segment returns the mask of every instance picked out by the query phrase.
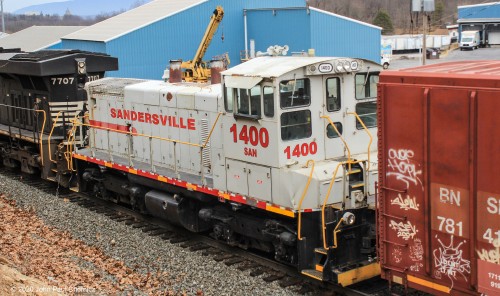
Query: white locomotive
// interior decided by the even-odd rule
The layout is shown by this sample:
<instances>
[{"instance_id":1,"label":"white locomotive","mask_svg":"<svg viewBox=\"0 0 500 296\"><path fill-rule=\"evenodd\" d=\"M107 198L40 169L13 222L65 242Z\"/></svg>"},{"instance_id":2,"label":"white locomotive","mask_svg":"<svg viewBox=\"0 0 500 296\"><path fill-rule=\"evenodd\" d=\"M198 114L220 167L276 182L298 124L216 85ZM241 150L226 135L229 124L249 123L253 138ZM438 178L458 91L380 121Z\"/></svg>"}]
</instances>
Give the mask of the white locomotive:
<instances>
[{"instance_id":1,"label":"white locomotive","mask_svg":"<svg viewBox=\"0 0 500 296\"><path fill-rule=\"evenodd\" d=\"M214 237L244 248L252 248L274 253L276 259L294 265L305 274L317 279L348 285L379 274L379 268L376 262L374 184L377 178L376 103L378 74L382 66L366 60L347 58L309 57L259 57L222 72L222 84L206 84L107 78L87 84L89 116L83 124L89 127L89 145L72 153L77 162L80 191L92 191L101 197L127 203L143 211L181 225L192 231L210 231Z\"/></svg>"}]
</instances>

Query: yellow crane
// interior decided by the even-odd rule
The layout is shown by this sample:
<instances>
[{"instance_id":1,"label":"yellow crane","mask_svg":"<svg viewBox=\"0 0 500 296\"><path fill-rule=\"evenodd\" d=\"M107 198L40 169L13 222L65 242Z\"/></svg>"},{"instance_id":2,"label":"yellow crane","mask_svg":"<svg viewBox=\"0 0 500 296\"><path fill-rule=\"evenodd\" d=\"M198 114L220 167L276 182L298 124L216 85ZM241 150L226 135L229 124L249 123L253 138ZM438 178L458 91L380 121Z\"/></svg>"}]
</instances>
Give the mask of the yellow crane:
<instances>
[{"instance_id":1,"label":"yellow crane","mask_svg":"<svg viewBox=\"0 0 500 296\"><path fill-rule=\"evenodd\" d=\"M190 82L194 81L199 82L206 82L210 77L210 69L207 62L203 61L202 60L219 25L223 18L224 12L223 8L218 5L214 11L201 42L199 46L193 59L189 61L182 62L181 67L183 70L183 77L184 81Z\"/></svg>"}]
</instances>

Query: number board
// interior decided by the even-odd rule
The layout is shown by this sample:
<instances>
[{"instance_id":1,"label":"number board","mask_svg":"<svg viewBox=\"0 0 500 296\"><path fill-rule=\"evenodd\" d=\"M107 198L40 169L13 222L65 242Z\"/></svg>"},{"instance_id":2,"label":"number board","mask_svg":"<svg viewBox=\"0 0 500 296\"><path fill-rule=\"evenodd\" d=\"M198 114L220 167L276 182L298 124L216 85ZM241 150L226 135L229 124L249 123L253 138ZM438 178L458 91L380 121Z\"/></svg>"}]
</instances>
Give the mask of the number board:
<instances>
[{"instance_id":1,"label":"number board","mask_svg":"<svg viewBox=\"0 0 500 296\"><path fill-rule=\"evenodd\" d=\"M469 218L469 191L465 189L446 185L433 183L431 187L432 230L464 238L469 239L469 229L470 225Z\"/></svg>"}]
</instances>

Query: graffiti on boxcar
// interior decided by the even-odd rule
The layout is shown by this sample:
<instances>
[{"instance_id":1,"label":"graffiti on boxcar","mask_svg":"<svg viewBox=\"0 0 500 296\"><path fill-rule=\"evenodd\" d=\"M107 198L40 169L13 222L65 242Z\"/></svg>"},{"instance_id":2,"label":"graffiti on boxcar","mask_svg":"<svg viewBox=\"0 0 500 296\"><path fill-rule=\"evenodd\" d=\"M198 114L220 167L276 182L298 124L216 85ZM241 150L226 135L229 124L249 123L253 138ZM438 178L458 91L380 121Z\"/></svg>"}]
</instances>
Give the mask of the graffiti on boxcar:
<instances>
[{"instance_id":1,"label":"graffiti on boxcar","mask_svg":"<svg viewBox=\"0 0 500 296\"><path fill-rule=\"evenodd\" d=\"M390 227L392 229L396 231L397 231L397 236L405 240L413 239L415 235L416 235L418 231L416 228L416 226L412 225L410 221L409 220L406 224L402 222L397 222L393 220L391 220Z\"/></svg>"},{"instance_id":2,"label":"graffiti on boxcar","mask_svg":"<svg viewBox=\"0 0 500 296\"><path fill-rule=\"evenodd\" d=\"M460 242L455 247L454 242L454 236L451 234L450 243L447 245L444 244L441 239L437 238L440 245L438 249L434 249L433 253L434 259L434 263L436 268L435 272L435 276L439 278L444 275L448 277L452 282L452 288L454 284L454 279L455 281L460 274L467 282L467 278L466 274L470 274L471 270L471 266L470 261L463 258L463 251L461 248L465 241Z\"/></svg>"},{"instance_id":3,"label":"graffiti on boxcar","mask_svg":"<svg viewBox=\"0 0 500 296\"><path fill-rule=\"evenodd\" d=\"M408 188L411 183L415 185L422 184L420 177L422 174L422 170L418 170L416 165L413 160L414 156L414 151L407 149L389 149L388 156L388 164L389 170L386 176L395 176L397 180L403 181Z\"/></svg>"},{"instance_id":4,"label":"graffiti on boxcar","mask_svg":"<svg viewBox=\"0 0 500 296\"><path fill-rule=\"evenodd\" d=\"M495 249L489 249L491 250L486 249L476 250L477 253L480 260L486 261L491 263L500 264L500 239L495 239L492 244Z\"/></svg>"},{"instance_id":5,"label":"graffiti on boxcar","mask_svg":"<svg viewBox=\"0 0 500 296\"><path fill-rule=\"evenodd\" d=\"M421 239L417 238L414 240L414 244L410 246L410 258L414 263L410 266L410 270L416 272L420 271L423 267L423 263L422 263L424 255L424 250Z\"/></svg>"},{"instance_id":6,"label":"graffiti on boxcar","mask_svg":"<svg viewBox=\"0 0 500 296\"><path fill-rule=\"evenodd\" d=\"M416 197L411 198L408 194L404 200L402 196L403 195L399 194L397 194L399 195L392 200L391 201L391 205L396 205L400 206L400 209L402 209L406 211L410 210L410 209L418 211L419 209L419 205L416 200Z\"/></svg>"},{"instance_id":7,"label":"graffiti on boxcar","mask_svg":"<svg viewBox=\"0 0 500 296\"><path fill-rule=\"evenodd\" d=\"M410 257L412 261L421 261L423 260L424 250L421 240L417 238L417 239L414 240L414 244L411 246L410 247Z\"/></svg>"},{"instance_id":8,"label":"graffiti on boxcar","mask_svg":"<svg viewBox=\"0 0 500 296\"><path fill-rule=\"evenodd\" d=\"M403 259L403 255L402 251L399 247L395 247L392 252L392 256L395 263L397 264L401 263L402 259Z\"/></svg>"}]
</instances>

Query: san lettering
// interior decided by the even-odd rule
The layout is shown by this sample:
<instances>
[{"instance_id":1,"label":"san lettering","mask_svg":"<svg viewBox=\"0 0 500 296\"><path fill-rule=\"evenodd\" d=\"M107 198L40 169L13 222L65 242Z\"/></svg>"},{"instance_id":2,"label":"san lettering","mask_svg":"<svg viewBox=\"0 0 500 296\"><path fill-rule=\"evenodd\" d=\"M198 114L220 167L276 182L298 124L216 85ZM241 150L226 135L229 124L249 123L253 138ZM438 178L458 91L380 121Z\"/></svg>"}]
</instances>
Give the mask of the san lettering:
<instances>
[{"instance_id":1,"label":"san lettering","mask_svg":"<svg viewBox=\"0 0 500 296\"><path fill-rule=\"evenodd\" d=\"M142 112L138 112L133 110L124 110L112 108L110 110L110 114L112 118L122 119L126 120L135 121L157 125L168 126L183 129L192 130L196 130L195 118L190 118L186 119L186 118L174 116L164 115L153 113Z\"/></svg>"},{"instance_id":2,"label":"san lettering","mask_svg":"<svg viewBox=\"0 0 500 296\"><path fill-rule=\"evenodd\" d=\"M253 148L244 148L244 155L247 156L253 157L257 157L257 149Z\"/></svg>"}]
</instances>

